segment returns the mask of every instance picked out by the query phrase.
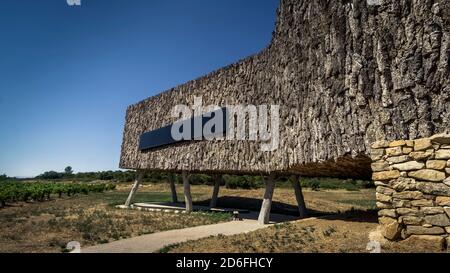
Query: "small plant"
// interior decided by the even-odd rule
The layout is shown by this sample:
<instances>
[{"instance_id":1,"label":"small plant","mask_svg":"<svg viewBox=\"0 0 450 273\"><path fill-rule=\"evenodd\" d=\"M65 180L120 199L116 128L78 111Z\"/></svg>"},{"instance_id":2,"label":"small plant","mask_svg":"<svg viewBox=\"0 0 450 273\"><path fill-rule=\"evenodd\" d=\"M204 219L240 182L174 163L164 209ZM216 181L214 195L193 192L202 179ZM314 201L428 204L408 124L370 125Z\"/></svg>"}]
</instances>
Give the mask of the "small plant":
<instances>
[{"instance_id":1,"label":"small plant","mask_svg":"<svg viewBox=\"0 0 450 273\"><path fill-rule=\"evenodd\" d=\"M320 183L317 181L313 181L315 182L312 182L310 186L312 187L310 188L314 191L319 191L320 189Z\"/></svg>"},{"instance_id":2,"label":"small plant","mask_svg":"<svg viewBox=\"0 0 450 273\"><path fill-rule=\"evenodd\" d=\"M289 228L291 225L291 223L287 222L283 222L284 223L275 224L274 227L276 230L287 228Z\"/></svg>"},{"instance_id":3,"label":"small plant","mask_svg":"<svg viewBox=\"0 0 450 273\"><path fill-rule=\"evenodd\" d=\"M325 230L323 231L323 235L327 237L331 236L332 234L336 232L336 230L334 226L330 226Z\"/></svg>"},{"instance_id":4,"label":"small plant","mask_svg":"<svg viewBox=\"0 0 450 273\"><path fill-rule=\"evenodd\" d=\"M173 244L165 246L157 251L157 253L168 253L173 249L179 246L178 242L177 244Z\"/></svg>"}]
</instances>

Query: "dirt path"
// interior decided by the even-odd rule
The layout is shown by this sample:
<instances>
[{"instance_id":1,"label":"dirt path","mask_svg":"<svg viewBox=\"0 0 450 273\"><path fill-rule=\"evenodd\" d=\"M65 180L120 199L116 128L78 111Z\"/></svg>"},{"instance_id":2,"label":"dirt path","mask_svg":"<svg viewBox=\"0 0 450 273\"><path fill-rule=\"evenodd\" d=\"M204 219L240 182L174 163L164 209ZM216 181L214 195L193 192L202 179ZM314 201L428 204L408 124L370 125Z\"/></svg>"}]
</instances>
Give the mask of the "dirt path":
<instances>
[{"instance_id":1,"label":"dirt path","mask_svg":"<svg viewBox=\"0 0 450 273\"><path fill-rule=\"evenodd\" d=\"M234 221L222 223L168 231L155 233L117 241L81 249L82 253L149 253L157 251L168 245L199 239L211 236L216 236L220 234L225 235L232 235L250 232L270 226L271 225L260 225L255 218L258 217L256 213L252 212L245 217L242 221ZM282 215L271 214L271 224L295 219L294 217Z\"/></svg>"}]
</instances>

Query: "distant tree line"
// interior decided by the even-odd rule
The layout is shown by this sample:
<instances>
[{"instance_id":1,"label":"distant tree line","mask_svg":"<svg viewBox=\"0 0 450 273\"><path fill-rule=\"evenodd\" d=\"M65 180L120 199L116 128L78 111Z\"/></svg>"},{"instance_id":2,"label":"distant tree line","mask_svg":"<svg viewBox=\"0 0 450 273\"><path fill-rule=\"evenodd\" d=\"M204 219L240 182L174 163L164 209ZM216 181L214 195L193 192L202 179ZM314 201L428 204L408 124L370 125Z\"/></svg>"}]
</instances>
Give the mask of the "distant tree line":
<instances>
[{"instance_id":1,"label":"distant tree line","mask_svg":"<svg viewBox=\"0 0 450 273\"><path fill-rule=\"evenodd\" d=\"M0 174L0 182L10 181L14 181L18 179L16 178L7 176L6 174L2 174L1 176Z\"/></svg>"},{"instance_id":2,"label":"distant tree line","mask_svg":"<svg viewBox=\"0 0 450 273\"><path fill-rule=\"evenodd\" d=\"M69 166L65 168L64 172L51 171L47 171L35 177L35 179L46 180L68 180L68 179L76 181L87 181L85 182L99 180L107 181L128 182L132 182L135 178L135 171L110 171L88 172L84 172L74 173L72 167Z\"/></svg>"},{"instance_id":3,"label":"distant tree line","mask_svg":"<svg viewBox=\"0 0 450 273\"><path fill-rule=\"evenodd\" d=\"M112 171L84 172L74 173L73 168L69 166L65 168L64 172L48 171L34 178L38 180L65 181L70 180L76 182L106 181L111 182L131 182L135 180L137 172L128 170L126 171ZM375 187L371 181L349 179L327 178L315 178L301 177L301 186L315 190L326 189L337 189L356 190ZM224 175L222 185L231 189L254 189L264 187L264 182L261 176L241 175ZM168 181L168 173L162 172L148 172L144 175L143 182L150 183L164 183ZM193 174L189 177L192 185L211 185L214 183L212 175L204 174ZM277 180L277 186L284 187L290 187L291 183L288 177L279 177ZM13 179L4 175L0 175L0 181L10 181ZM175 175L175 182L182 185L182 180L180 175Z\"/></svg>"},{"instance_id":4,"label":"distant tree line","mask_svg":"<svg viewBox=\"0 0 450 273\"><path fill-rule=\"evenodd\" d=\"M321 177L302 177L300 180L302 187L309 188L314 190L327 189L343 189L351 191L374 187L373 181L335 178ZM224 175L223 177L222 186L231 189L255 189L264 187L264 181L262 177L258 175L253 176L251 175ZM214 182L212 176L207 174L192 174L189 179L191 184L196 185L212 185ZM166 174L162 173L151 173L146 175L143 181L156 183L167 181ZM278 187L291 187L292 183L288 176L279 176L276 181ZM182 183L181 176L175 175L176 182L180 184Z\"/></svg>"}]
</instances>

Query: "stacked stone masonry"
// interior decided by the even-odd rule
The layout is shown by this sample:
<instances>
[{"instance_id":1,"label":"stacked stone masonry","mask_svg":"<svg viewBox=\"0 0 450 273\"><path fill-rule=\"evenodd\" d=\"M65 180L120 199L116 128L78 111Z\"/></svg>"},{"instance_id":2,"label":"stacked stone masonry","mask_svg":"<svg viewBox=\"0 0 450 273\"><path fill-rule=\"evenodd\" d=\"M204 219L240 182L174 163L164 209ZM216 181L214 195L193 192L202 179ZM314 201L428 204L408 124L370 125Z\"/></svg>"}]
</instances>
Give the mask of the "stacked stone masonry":
<instances>
[{"instance_id":1,"label":"stacked stone masonry","mask_svg":"<svg viewBox=\"0 0 450 273\"><path fill-rule=\"evenodd\" d=\"M449 245L450 227L450 134L439 134L428 138L414 140L380 141L373 143L371 147L371 152L373 179L376 186L376 195L379 219L383 236L390 240L404 240L412 237L433 240L444 248Z\"/></svg>"}]
</instances>

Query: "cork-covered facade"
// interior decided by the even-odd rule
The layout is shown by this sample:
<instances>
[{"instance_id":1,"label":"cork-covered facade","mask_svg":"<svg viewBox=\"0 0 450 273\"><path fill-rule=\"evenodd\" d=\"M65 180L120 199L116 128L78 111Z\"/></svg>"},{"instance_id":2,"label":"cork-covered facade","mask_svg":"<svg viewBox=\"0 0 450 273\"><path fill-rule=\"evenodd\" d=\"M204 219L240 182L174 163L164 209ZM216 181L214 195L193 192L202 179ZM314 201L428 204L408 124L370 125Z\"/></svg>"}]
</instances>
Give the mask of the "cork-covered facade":
<instances>
[{"instance_id":1,"label":"cork-covered facade","mask_svg":"<svg viewBox=\"0 0 450 273\"><path fill-rule=\"evenodd\" d=\"M270 45L260 53L128 107L121 154L120 167L125 169L231 173L266 173L277 172L314 176L325 176L369 178L372 172L369 151L372 143L379 140L418 139L447 131L450 126L450 2L443 0L356 0L352 1L300 0L282 0L278 9L275 30ZM177 104L192 105L194 97L201 97L205 105L248 104L275 104L280 106L280 144L277 150L270 152L261 151L259 143L254 141L203 141L189 142L141 152L138 147L139 137L142 133L160 128L174 122L169 111Z\"/></svg>"}]
</instances>

